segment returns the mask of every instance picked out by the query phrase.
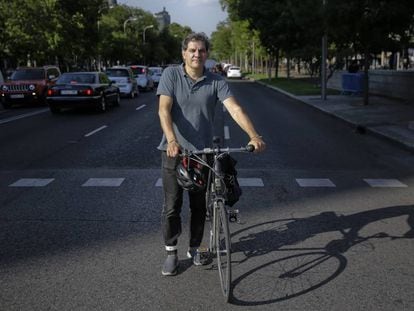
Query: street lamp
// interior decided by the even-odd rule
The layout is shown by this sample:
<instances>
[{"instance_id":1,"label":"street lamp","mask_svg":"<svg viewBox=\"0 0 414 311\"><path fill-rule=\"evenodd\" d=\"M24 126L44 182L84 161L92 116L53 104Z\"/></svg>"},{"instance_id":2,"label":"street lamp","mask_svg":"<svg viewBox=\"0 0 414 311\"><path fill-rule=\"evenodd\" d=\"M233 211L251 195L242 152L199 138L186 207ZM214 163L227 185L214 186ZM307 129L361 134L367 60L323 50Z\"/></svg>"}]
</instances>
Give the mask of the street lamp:
<instances>
[{"instance_id":1,"label":"street lamp","mask_svg":"<svg viewBox=\"0 0 414 311\"><path fill-rule=\"evenodd\" d=\"M145 27L144 26L143 33L143 44L145 44L145 33L147 29L154 28L154 25L150 25Z\"/></svg>"},{"instance_id":2,"label":"street lamp","mask_svg":"<svg viewBox=\"0 0 414 311\"><path fill-rule=\"evenodd\" d=\"M98 37L98 70L100 73L101 69L101 62L100 47L99 45L100 41L100 17L103 10L113 8L113 5L103 4L98 9L97 15L98 15L97 25Z\"/></svg>"},{"instance_id":3,"label":"street lamp","mask_svg":"<svg viewBox=\"0 0 414 311\"><path fill-rule=\"evenodd\" d=\"M146 30L154 27L154 25L147 25L149 26L145 26L143 30L143 45L144 61L144 66L146 63L146 58L145 43L145 34Z\"/></svg>"},{"instance_id":4,"label":"street lamp","mask_svg":"<svg viewBox=\"0 0 414 311\"><path fill-rule=\"evenodd\" d=\"M127 20L125 20L123 25L124 33L126 32L126 24L130 21L136 21L139 19L136 17L132 17L128 18Z\"/></svg>"}]
</instances>

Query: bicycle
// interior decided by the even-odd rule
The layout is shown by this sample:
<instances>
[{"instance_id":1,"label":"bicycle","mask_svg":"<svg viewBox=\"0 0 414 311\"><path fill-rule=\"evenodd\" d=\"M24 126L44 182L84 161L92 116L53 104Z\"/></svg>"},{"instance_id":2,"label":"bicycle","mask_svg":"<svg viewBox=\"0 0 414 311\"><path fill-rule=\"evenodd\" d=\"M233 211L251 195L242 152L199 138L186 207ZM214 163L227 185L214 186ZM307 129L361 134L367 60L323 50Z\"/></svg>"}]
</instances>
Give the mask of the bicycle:
<instances>
[{"instance_id":1,"label":"bicycle","mask_svg":"<svg viewBox=\"0 0 414 311\"><path fill-rule=\"evenodd\" d=\"M229 217L232 222L237 220L237 212L233 211L229 212L226 206L226 185L224 181L225 174L224 174L219 160L226 155L237 152L254 152L254 145L249 145L245 147L235 148L227 147L223 148L219 146L219 140L213 139L214 148L205 148L202 150L184 151L182 155L190 158L208 168L208 172L206 196L206 220L210 223L209 238L209 247L207 253L216 255L219 274L222 292L227 303L229 301L231 289L231 244L229 224ZM212 164L208 163L207 159L203 159L203 156L213 155Z\"/></svg>"}]
</instances>

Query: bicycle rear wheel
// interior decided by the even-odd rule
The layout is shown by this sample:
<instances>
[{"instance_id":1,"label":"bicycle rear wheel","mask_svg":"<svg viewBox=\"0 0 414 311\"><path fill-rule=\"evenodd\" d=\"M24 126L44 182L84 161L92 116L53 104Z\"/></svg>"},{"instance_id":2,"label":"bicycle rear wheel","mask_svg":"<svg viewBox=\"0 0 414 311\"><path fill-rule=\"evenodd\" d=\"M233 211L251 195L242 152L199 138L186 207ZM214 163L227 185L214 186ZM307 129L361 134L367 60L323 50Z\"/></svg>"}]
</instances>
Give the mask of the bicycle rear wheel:
<instances>
[{"instance_id":1,"label":"bicycle rear wheel","mask_svg":"<svg viewBox=\"0 0 414 311\"><path fill-rule=\"evenodd\" d=\"M215 218L216 224L215 228L216 230L215 234L216 238L216 246L217 262L221 285L222 291L226 301L228 301L230 296L231 284L231 245L228 219L226 210L222 201L217 202L216 216Z\"/></svg>"}]
</instances>

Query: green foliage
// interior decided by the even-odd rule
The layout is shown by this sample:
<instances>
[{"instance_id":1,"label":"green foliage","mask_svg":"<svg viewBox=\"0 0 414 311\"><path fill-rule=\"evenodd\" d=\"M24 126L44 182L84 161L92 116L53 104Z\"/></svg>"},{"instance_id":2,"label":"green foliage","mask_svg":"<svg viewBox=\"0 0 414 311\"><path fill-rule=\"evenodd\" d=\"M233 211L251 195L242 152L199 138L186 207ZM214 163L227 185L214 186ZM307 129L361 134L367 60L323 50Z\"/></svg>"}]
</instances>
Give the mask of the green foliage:
<instances>
[{"instance_id":1,"label":"green foliage","mask_svg":"<svg viewBox=\"0 0 414 311\"><path fill-rule=\"evenodd\" d=\"M160 30L157 21L152 14L141 9L123 5L119 5L109 8L107 0L0 0L0 57L8 62L7 66L12 67L23 65L30 61L32 65L38 65L49 64L58 62L63 70L68 70L81 68L90 69L97 69L97 59L101 59L105 65L110 66L116 64L141 63L145 62L159 64L180 60L180 43L183 37L192 30L188 27L183 27L177 24L171 24L170 29ZM146 28L144 45L143 34L144 28L150 25L155 27Z\"/></svg>"}]
</instances>

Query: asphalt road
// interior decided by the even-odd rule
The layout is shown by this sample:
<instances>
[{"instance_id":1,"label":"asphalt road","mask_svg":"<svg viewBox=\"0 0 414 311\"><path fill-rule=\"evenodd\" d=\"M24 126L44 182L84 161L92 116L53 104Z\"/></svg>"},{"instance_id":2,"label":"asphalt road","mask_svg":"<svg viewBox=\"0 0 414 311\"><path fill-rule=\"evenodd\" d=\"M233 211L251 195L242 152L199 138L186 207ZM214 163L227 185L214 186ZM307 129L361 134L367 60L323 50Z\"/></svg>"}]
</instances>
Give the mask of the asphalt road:
<instances>
[{"instance_id":1,"label":"asphalt road","mask_svg":"<svg viewBox=\"0 0 414 311\"><path fill-rule=\"evenodd\" d=\"M411 154L377 138L356 133L346 125L265 87L246 81L233 81L230 86L267 142L268 150L260 155L235 155L244 195L237 206L241 214L241 224L232 224L233 260L233 291L231 304L223 303L215 266L194 267L184 258L188 241L187 208L183 211L183 234L179 242L180 270L176 277L162 277L161 272L164 254L160 229L161 189L159 185L160 156L156 149L161 135L157 113L157 101L154 92L143 93L136 99L123 99L119 108L110 109L107 113L68 111L56 116L43 107L21 107L0 111L0 310L413 310L414 270L412 265L414 254L414 161ZM247 137L231 120L222 107L217 106L216 134L224 136L226 145L235 147L247 144Z\"/></svg>"}]
</instances>

